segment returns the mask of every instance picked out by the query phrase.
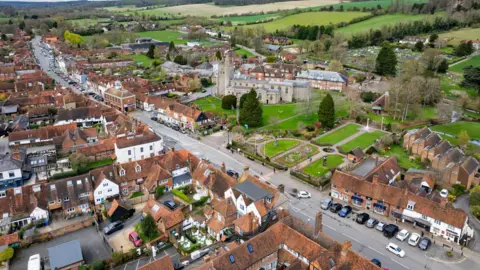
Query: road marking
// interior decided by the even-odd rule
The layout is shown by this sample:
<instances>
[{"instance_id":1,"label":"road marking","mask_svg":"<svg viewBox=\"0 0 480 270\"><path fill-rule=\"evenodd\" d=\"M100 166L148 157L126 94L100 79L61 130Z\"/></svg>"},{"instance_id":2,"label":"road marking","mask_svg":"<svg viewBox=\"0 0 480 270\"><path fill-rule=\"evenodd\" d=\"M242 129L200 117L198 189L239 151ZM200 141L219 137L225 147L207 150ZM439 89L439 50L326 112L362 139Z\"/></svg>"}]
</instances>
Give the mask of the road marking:
<instances>
[{"instance_id":1,"label":"road marking","mask_svg":"<svg viewBox=\"0 0 480 270\"><path fill-rule=\"evenodd\" d=\"M360 243L358 240L346 234L342 233L341 234L343 235L359 243Z\"/></svg>"},{"instance_id":2,"label":"road marking","mask_svg":"<svg viewBox=\"0 0 480 270\"><path fill-rule=\"evenodd\" d=\"M338 231L336 229L328 225L324 224L322 225L334 231Z\"/></svg>"},{"instance_id":3,"label":"road marking","mask_svg":"<svg viewBox=\"0 0 480 270\"><path fill-rule=\"evenodd\" d=\"M393 261L398 264L407 269L411 269L410 268L399 262L394 259L390 259Z\"/></svg>"},{"instance_id":4,"label":"road marking","mask_svg":"<svg viewBox=\"0 0 480 270\"><path fill-rule=\"evenodd\" d=\"M137 262L136 269L138 269L138 264L139 266L140 258Z\"/></svg>"},{"instance_id":5,"label":"road marking","mask_svg":"<svg viewBox=\"0 0 480 270\"><path fill-rule=\"evenodd\" d=\"M383 256L385 256L383 253L369 246L367 246L368 248L382 255Z\"/></svg>"}]
</instances>

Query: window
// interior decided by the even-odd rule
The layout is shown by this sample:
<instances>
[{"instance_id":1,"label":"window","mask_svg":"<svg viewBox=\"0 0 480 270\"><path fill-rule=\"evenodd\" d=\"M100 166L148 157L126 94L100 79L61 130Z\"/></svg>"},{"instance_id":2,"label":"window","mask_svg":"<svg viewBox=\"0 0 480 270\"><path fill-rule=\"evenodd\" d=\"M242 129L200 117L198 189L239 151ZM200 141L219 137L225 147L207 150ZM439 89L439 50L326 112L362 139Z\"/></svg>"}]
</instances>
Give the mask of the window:
<instances>
[{"instance_id":1,"label":"window","mask_svg":"<svg viewBox=\"0 0 480 270\"><path fill-rule=\"evenodd\" d=\"M136 167L136 172L141 172L141 168L138 164Z\"/></svg>"},{"instance_id":2,"label":"window","mask_svg":"<svg viewBox=\"0 0 480 270\"><path fill-rule=\"evenodd\" d=\"M439 220L435 220L435 224L440 225L441 225L441 221Z\"/></svg>"},{"instance_id":3,"label":"window","mask_svg":"<svg viewBox=\"0 0 480 270\"><path fill-rule=\"evenodd\" d=\"M98 191L98 195L102 195L102 191Z\"/></svg>"},{"instance_id":4,"label":"window","mask_svg":"<svg viewBox=\"0 0 480 270\"><path fill-rule=\"evenodd\" d=\"M0 179L3 179L3 173L0 173Z\"/></svg>"},{"instance_id":5,"label":"window","mask_svg":"<svg viewBox=\"0 0 480 270\"><path fill-rule=\"evenodd\" d=\"M14 193L15 195L20 194L22 194L22 188L20 187L16 187L18 188L14 188Z\"/></svg>"},{"instance_id":6,"label":"window","mask_svg":"<svg viewBox=\"0 0 480 270\"><path fill-rule=\"evenodd\" d=\"M453 226L449 225L448 224L448 229L453 230L455 229Z\"/></svg>"},{"instance_id":7,"label":"window","mask_svg":"<svg viewBox=\"0 0 480 270\"><path fill-rule=\"evenodd\" d=\"M122 186L127 185L127 184L126 180L125 182L122 182L121 184Z\"/></svg>"},{"instance_id":8,"label":"window","mask_svg":"<svg viewBox=\"0 0 480 270\"><path fill-rule=\"evenodd\" d=\"M128 150L128 155L131 155L131 150Z\"/></svg>"},{"instance_id":9,"label":"window","mask_svg":"<svg viewBox=\"0 0 480 270\"><path fill-rule=\"evenodd\" d=\"M151 150L153 150L153 145L150 145L149 148Z\"/></svg>"},{"instance_id":10,"label":"window","mask_svg":"<svg viewBox=\"0 0 480 270\"><path fill-rule=\"evenodd\" d=\"M423 219L427 220L427 216L422 214L422 219Z\"/></svg>"},{"instance_id":11,"label":"window","mask_svg":"<svg viewBox=\"0 0 480 270\"><path fill-rule=\"evenodd\" d=\"M0 198L2 198L6 197L6 191L4 190L2 191L0 191Z\"/></svg>"},{"instance_id":12,"label":"window","mask_svg":"<svg viewBox=\"0 0 480 270\"><path fill-rule=\"evenodd\" d=\"M49 204L54 204L56 202L52 201L49 201Z\"/></svg>"},{"instance_id":13,"label":"window","mask_svg":"<svg viewBox=\"0 0 480 270\"><path fill-rule=\"evenodd\" d=\"M72 186L72 181L67 181L67 186Z\"/></svg>"},{"instance_id":14,"label":"window","mask_svg":"<svg viewBox=\"0 0 480 270\"><path fill-rule=\"evenodd\" d=\"M140 147L140 152L143 152L143 147Z\"/></svg>"},{"instance_id":15,"label":"window","mask_svg":"<svg viewBox=\"0 0 480 270\"><path fill-rule=\"evenodd\" d=\"M108 181L107 183L103 183L103 187L107 187L108 185Z\"/></svg>"},{"instance_id":16,"label":"window","mask_svg":"<svg viewBox=\"0 0 480 270\"><path fill-rule=\"evenodd\" d=\"M69 201L69 197L64 197L64 202L68 202Z\"/></svg>"},{"instance_id":17,"label":"window","mask_svg":"<svg viewBox=\"0 0 480 270\"><path fill-rule=\"evenodd\" d=\"M247 247L249 251L249 253L253 253L253 247L249 244L248 243Z\"/></svg>"},{"instance_id":18,"label":"window","mask_svg":"<svg viewBox=\"0 0 480 270\"><path fill-rule=\"evenodd\" d=\"M9 172L9 177L11 178L15 176L14 172Z\"/></svg>"},{"instance_id":19,"label":"window","mask_svg":"<svg viewBox=\"0 0 480 270\"><path fill-rule=\"evenodd\" d=\"M121 177L122 176L125 176L125 170L123 169L121 169L119 173Z\"/></svg>"},{"instance_id":20,"label":"window","mask_svg":"<svg viewBox=\"0 0 480 270\"><path fill-rule=\"evenodd\" d=\"M112 192L112 189L108 189L107 192Z\"/></svg>"},{"instance_id":21,"label":"window","mask_svg":"<svg viewBox=\"0 0 480 270\"><path fill-rule=\"evenodd\" d=\"M411 201L408 201L407 208L408 210L412 210L413 212L414 208L415 202Z\"/></svg>"},{"instance_id":22,"label":"window","mask_svg":"<svg viewBox=\"0 0 480 270\"><path fill-rule=\"evenodd\" d=\"M53 185L50 185L50 189L53 191L54 190L56 190L56 188L55 184L51 184Z\"/></svg>"},{"instance_id":23,"label":"window","mask_svg":"<svg viewBox=\"0 0 480 270\"><path fill-rule=\"evenodd\" d=\"M70 213L75 211L75 209L74 208L70 208L66 210L68 211L66 212Z\"/></svg>"}]
</instances>

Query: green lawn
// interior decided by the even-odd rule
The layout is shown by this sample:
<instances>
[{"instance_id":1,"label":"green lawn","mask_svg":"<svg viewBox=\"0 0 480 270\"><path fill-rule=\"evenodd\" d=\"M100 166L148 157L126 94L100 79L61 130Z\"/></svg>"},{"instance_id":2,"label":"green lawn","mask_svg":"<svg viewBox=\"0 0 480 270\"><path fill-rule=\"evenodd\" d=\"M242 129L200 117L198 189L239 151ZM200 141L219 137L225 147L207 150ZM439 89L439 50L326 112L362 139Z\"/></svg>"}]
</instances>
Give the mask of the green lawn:
<instances>
[{"instance_id":1,"label":"green lawn","mask_svg":"<svg viewBox=\"0 0 480 270\"><path fill-rule=\"evenodd\" d=\"M282 30L296 24L305 25L323 25L334 24L342 22L348 22L352 19L365 16L369 14L365 12L307 12L288 16L270 22L264 23L241 26L249 28L263 27L268 32L273 32L277 30ZM234 27L227 27L228 31Z\"/></svg>"},{"instance_id":2,"label":"green lawn","mask_svg":"<svg viewBox=\"0 0 480 270\"><path fill-rule=\"evenodd\" d=\"M248 57L254 56L254 54L249 51L242 48L238 48L240 49L236 49L235 52L238 55L236 56L241 56L246 55Z\"/></svg>"},{"instance_id":3,"label":"green lawn","mask_svg":"<svg viewBox=\"0 0 480 270\"><path fill-rule=\"evenodd\" d=\"M209 96L205 98L199 99L193 102L195 104L199 107L201 111L215 112L223 114L227 114L227 116L234 115L235 115L235 111L222 109L221 104L221 99L214 97Z\"/></svg>"},{"instance_id":4,"label":"green lawn","mask_svg":"<svg viewBox=\"0 0 480 270\"><path fill-rule=\"evenodd\" d=\"M303 169L303 172L316 178L324 175L330 170L337 167L343 163L343 157L339 155L328 155L327 157L326 166L323 166L323 158L321 158L310 164Z\"/></svg>"},{"instance_id":5,"label":"green lawn","mask_svg":"<svg viewBox=\"0 0 480 270\"><path fill-rule=\"evenodd\" d=\"M393 25L402 22L407 22L421 20L425 18L432 18L435 16L440 16L444 13L437 13L434 15L427 15L419 14L421 15L398 14L391 14L379 16L358 23L352 24L346 27L340 28L334 31L338 33L342 33L347 36L354 34L358 34L358 33L367 31L371 29L380 29L385 26L389 25Z\"/></svg>"},{"instance_id":6,"label":"green lawn","mask_svg":"<svg viewBox=\"0 0 480 270\"><path fill-rule=\"evenodd\" d=\"M300 103L296 103L292 104L288 104L270 105L264 105L262 106L263 110L263 125L266 125L274 123L280 121L298 114L301 109L302 104Z\"/></svg>"},{"instance_id":7,"label":"green lawn","mask_svg":"<svg viewBox=\"0 0 480 270\"><path fill-rule=\"evenodd\" d=\"M144 67L148 67L152 64L153 60L154 59L151 59L145 55L143 54L135 54L133 58L133 60L137 63L141 63Z\"/></svg>"},{"instance_id":8,"label":"green lawn","mask_svg":"<svg viewBox=\"0 0 480 270\"><path fill-rule=\"evenodd\" d=\"M379 130L376 130L372 132L367 132L346 143L341 146L341 148L343 152L347 152L357 147L359 147L362 149L364 149L373 144L375 140L380 138L387 133L384 132Z\"/></svg>"},{"instance_id":9,"label":"green lawn","mask_svg":"<svg viewBox=\"0 0 480 270\"><path fill-rule=\"evenodd\" d=\"M277 140L277 146L275 146L275 142L273 141L266 144L262 150L262 153L265 153L266 156L270 158L289 150L300 144L300 142L295 140L290 140L286 139L284 140Z\"/></svg>"},{"instance_id":10,"label":"green lawn","mask_svg":"<svg viewBox=\"0 0 480 270\"><path fill-rule=\"evenodd\" d=\"M383 155L388 156L395 156L397 160L399 165L403 168L407 169L412 168L419 169L424 168L415 160L410 160L409 157L409 153L404 150L400 145L392 145L390 149L382 153Z\"/></svg>"},{"instance_id":11,"label":"green lawn","mask_svg":"<svg viewBox=\"0 0 480 270\"><path fill-rule=\"evenodd\" d=\"M455 46L457 46L462 40L466 40L475 39L475 37L479 37L480 35L480 28L465 28L460 30L454 31L450 31L445 33L439 34L439 38L445 38L449 39L448 45L449 44Z\"/></svg>"},{"instance_id":12,"label":"green lawn","mask_svg":"<svg viewBox=\"0 0 480 270\"><path fill-rule=\"evenodd\" d=\"M480 141L480 123L476 122L467 122L459 121L461 122L450 123L441 125L433 126L431 128L432 130L452 135L453 136L458 136L460 132L460 131L465 130L469 135L471 139L479 139Z\"/></svg>"},{"instance_id":13,"label":"green lawn","mask_svg":"<svg viewBox=\"0 0 480 270\"><path fill-rule=\"evenodd\" d=\"M182 35L181 33L173 31L165 30L161 31L153 31L141 32L137 33L139 37L150 37L157 40L167 42L173 41L176 44L183 44L187 43L188 39L179 39Z\"/></svg>"},{"instance_id":14,"label":"green lawn","mask_svg":"<svg viewBox=\"0 0 480 270\"><path fill-rule=\"evenodd\" d=\"M476 55L468 60L462 62L458 64L450 66L449 69L449 71L460 73L462 73L463 75L464 70L462 70L466 67L473 66L480 66L480 55ZM479 34L480 36L480 31Z\"/></svg>"},{"instance_id":15,"label":"green lawn","mask_svg":"<svg viewBox=\"0 0 480 270\"><path fill-rule=\"evenodd\" d=\"M462 76L451 75L447 75L442 77L441 82L441 86L442 90L447 96L447 97L455 99L459 96L452 92L455 91L462 91L467 93L470 97L475 98L477 97L477 92L475 89L471 88L467 88L460 86L460 84L462 80Z\"/></svg>"},{"instance_id":16,"label":"green lawn","mask_svg":"<svg viewBox=\"0 0 480 270\"><path fill-rule=\"evenodd\" d=\"M307 144L296 149L296 151L291 152L288 154L275 159L275 162L277 162L288 167L290 167L297 164L318 153L319 152L318 147L314 146L310 144Z\"/></svg>"},{"instance_id":17,"label":"green lawn","mask_svg":"<svg viewBox=\"0 0 480 270\"><path fill-rule=\"evenodd\" d=\"M323 145L323 144L328 145L333 145L345 139L346 139L354 134L359 131L359 127L357 124L351 123L350 123L334 131L322 136L317 139L315 139L316 142Z\"/></svg>"}]
</instances>

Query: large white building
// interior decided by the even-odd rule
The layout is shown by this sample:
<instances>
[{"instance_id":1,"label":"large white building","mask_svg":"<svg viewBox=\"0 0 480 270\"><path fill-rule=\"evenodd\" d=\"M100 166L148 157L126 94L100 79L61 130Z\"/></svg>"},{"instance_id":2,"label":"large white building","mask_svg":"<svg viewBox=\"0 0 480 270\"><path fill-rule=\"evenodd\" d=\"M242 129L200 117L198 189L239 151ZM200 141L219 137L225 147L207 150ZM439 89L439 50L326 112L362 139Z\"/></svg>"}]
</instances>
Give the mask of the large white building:
<instances>
[{"instance_id":1,"label":"large white building","mask_svg":"<svg viewBox=\"0 0 480 270\"><path fill-rule=\"evenodd\" d=\"M95 206L104 202L109 198L115 197L119 195L119 186L114 182L105 177L102 179L100 179L95 182L94 199L94 200Z\"/></svg>"},{"instance_id":2,"label":"large white building","mask_svg":"<svg viewBox=\"0 0 480 270\"><path fill-rule=\"evenodd\" d=\"M115 145L115 153L117 160L117 162L122 163L139 160L155 156L161 154L164 150L162 137L150 131L146 131L140 134L130 135L119 137L118 136Z\"/></svg>"}]
</instances>

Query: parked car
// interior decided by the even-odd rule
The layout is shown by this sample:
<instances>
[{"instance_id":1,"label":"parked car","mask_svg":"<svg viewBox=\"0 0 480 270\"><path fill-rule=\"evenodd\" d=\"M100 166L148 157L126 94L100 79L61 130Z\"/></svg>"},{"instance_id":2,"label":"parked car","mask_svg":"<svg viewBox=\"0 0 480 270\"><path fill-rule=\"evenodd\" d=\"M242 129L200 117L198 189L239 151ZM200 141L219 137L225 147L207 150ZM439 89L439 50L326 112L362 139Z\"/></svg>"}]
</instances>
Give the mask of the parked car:
<instances>
[{"instance_id":1,"label":"parked car","mask_svg":"<svg viewBox=\"0 0 480 270\"><path fill-rule=\"evenodd\" d=\"M385 237L389 238L393 237L397 233L399 229L397 225L393 224L388 224L390 225L385 226L383 230L383 233Z\"/></svg>"},{"instance_id":2,"label":"parked car","mask_svg":"<svg viewBox=\"0 0 480 270\"><path fill-rule=\"evenodd\" d=\"M339 216L342 217L347 217L352 211L352 207L350 206L344 206L338 213Z\"/></svg>"},{"instance_id":3,"label":"parked car","mask_svg":"<svg viewBox=\"0 0 480 270\"><path fill-rule=\"evenodd\" d=\"M410 234L406 229L402 229L396 236L397 239L401 241L403 241L408 238L408 237Z\"/></svg>"},{"instance_id":4,"label":"parked car","mask_svg":"<svg viewBox=\"0 0 480 270\"><path fill-rule=\"evenodd\" d=\"M180 128L180 132L183 134L186 134L187 132L187 130L182 128L181 130Z\"/></svg>"},{"instance_id":5,"label":"parked car","mask_svg":"<svg viewBox=\"0 0 480 270\"><path fill-rule=\"evenodd\" d=\"M330 199L325 199L325 200L321 202L321 208L324 210L326 210L330 208L333 203L333 200L329 198Z\"/></svg>"},{"instance_id":6,"label":"parked car","mask_svg":"<svg viewBox=\"0 0 480 270\"><path fill-rule=\"evenodd\" d=\"M173 129L176 131L180 131L180 127L176 125L173 125L172 128Z\"/></svg>"},{"instance_id":7,"label":"parked car","mask_svg":"<svg viewBox=\"0 0 480 270\"><path fill-rule=\"evenodd\" d=\"M377 259L375 258L371 260L372 263L379 267L381 267L381 262Z\"/></svg>"},{"instance_id":8,"label":"parked car","mask_svg":"<svg viewBox=\"0 0 480 270\"><path fill-rule=\"evenodd\" d=\"M152 120L154 121L158 121L158 118L156 116L152 116L151 119Z\"/></svg>"},{"instance_id":9,"label":"parked car","mask_svg":"<svg viewBox=\"0 0 480 270\"><path fill-rule=\"evenodd\" d=\"M129 240L133 243L135 247L138 247L142 245L142 240L137 233L138 232L131 232L129 235Z\"/></svg>"},{"instance_id":10,"label":"parked car","mask_svg":"<svg viewBox=\"0 0 480 270\"><path fill-rule=\"evenodd\" d=\"M309 192L305 191L298 191L297 194L297 198L311 198L311 194Z\"/></svg>"},{"instance_id":11,"label":"parked car","mask_svg":"<svg viewBox=\"0 0 480 270\"><path fill-rule=\"evenodd\" d=\"M113 233L117 231L122 229L124 226L123 222L119 221L115 221L106 226L103 230L104 230L104 234L108 235Z\"/></svg>"},{"instance_id":12,"label":"parked car","mask_svg":"<svg viewBox=\"0 0 480 270\"><path fill-rule=\"evenodd\" d=\"M173 210L177 207L176 206L175 202L171 201L166 201L165 200L164 205Z\"/></svg>"},{"instance_id":13,"label":"parked car","mask_svg":"<svg viewBox=\"0 0 480 270\"><path fill-rule=\"evenodd\" d=\"M365 224L365 222L367 222L370 218L369 214L365 213L361 213L357 215L356 222L360 224Z\"/></svg>"},{"instance_id":14,"label":"parked car","mask_svg":"<svg viewBox=\"0 0 480 270\"><path fill-rule=\"evenodd\" d=\"M365 225L369 228L374 228L379 222L379 221L373 218L370 218L366 223Z\"/></svg>"},{"instance_id":15,"label":"parked car","mask_svg":"<svg viewBox=\"0 0 480 270\"><path fill-rule=\"evenodd\" d=\"M342 208L342 205L339 203L333 203L330 208L330 211L334 213L335 213L339 212Z\"/></svg>"},{"instance_id":16,"label":"parked car","mask_svg":"<svg viewBox=\"0 0 480 270\"><path fill-rule=\"evenodd\" d=\"M430 247L431 243L431 240L429 238L425 237L421 239L418 245L418 247L422 250L426 250Z\"/></svg>"},{"instance_id":17,"label":"parked car","mask_svg":"<svg viewBox=\"0 0 480 270\"><path fill-rule=\"evenodd\" d=\"M405 257L405 251L404 251L399 247L396 245L392 243L389 243L386 247L387 250L400 257Z\"/></svg>"},{"instance_id":18,"label":"parked car","mask_svg":"<svg viewBox=\"0 0 480 270\"><path fill-rule=\"evenodd\" d=\"M380 231L383 232L384 228L384 227L387 225L382 222L380 222L378 223L377 224L375 228Z\"/></svg>"},{"instance_id":19,"label":"parked car","mask_svg":"<svg viewBox=\"0 0 480 270\"><path fill-rule=\"evenodd\" d=\"M226 171L227 175L228 175L232 177L237 178L239 177L239 173L231 169L229 169Z\"/></svg>"},{"instance_id":20,"label":"parked car","mask_svg":"<svg viewBox=\"0 0 480 270\"><path fill-rule=\"evenodd\" d=\"M41 258L40 254L36 254L29 257L28 266L28 270L39 270L43 269L42 265Z\"/></svg>"},{"instance_id":21,"label":"parked car","mask_svg":"<svg viewBox=\"0 0 480 270\"><path fill-rule=\"evenodd\" d=\"M408 241L408 244L412 246L417 246L417 245L420 240L420 235L416 233L412 233Z\"/></svg>"}]
</instances>

